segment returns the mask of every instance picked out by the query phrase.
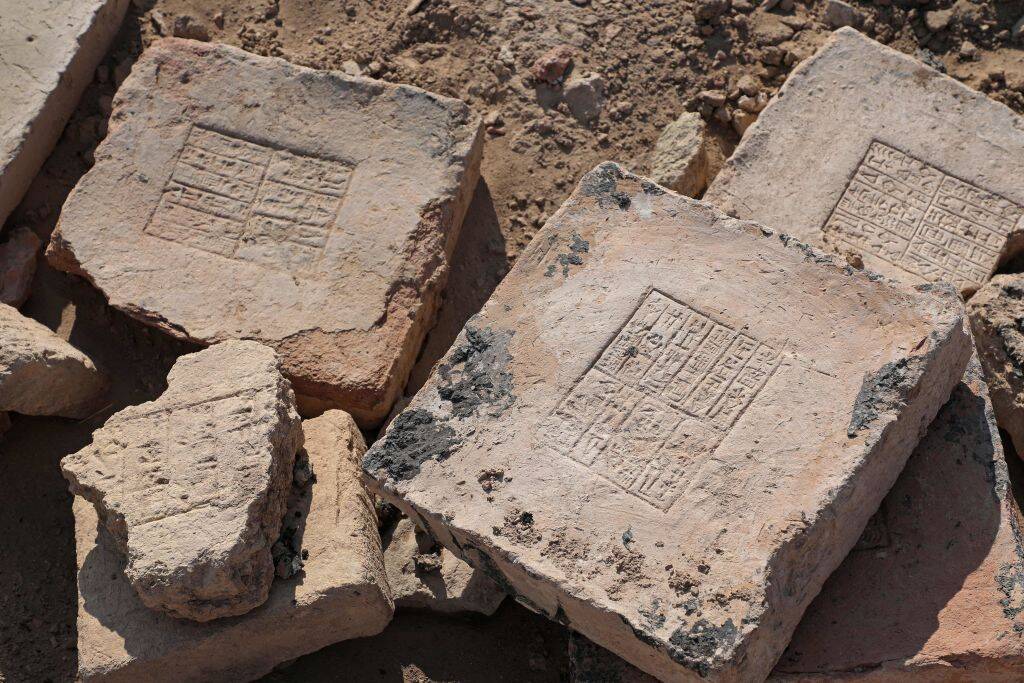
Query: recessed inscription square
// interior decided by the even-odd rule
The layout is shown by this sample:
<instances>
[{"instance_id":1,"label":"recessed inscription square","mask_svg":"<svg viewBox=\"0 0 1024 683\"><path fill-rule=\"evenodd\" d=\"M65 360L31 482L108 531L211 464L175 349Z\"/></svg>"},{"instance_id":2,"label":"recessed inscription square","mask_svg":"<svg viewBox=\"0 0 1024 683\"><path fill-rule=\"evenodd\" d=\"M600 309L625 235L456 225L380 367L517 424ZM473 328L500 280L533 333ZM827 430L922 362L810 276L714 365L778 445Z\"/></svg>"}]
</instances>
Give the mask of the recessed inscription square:
<instances>
[{"instance_id":1,"label":"recessed inscription square","mask_svg":"<svg viewBox=\"0 0 1024 683\"><path fill-rule=\"evenodd\" d=\"M846 27L835 31L758 117L758 126L749 130L702 198L739 219L758 221L810 245L838 252L871 271L912 284L949 281L968 297L990 278L1000 264L1017 258L1024 249L1024 120L1008 108L913 58Z\"/></svg>"},{"instance_id":2,"label":"recessed inscription square","mask_svg":"<svg viewBox=\"0 0 1024 683\"><path fill-rule=\"evenodd\" d=\"M273 268L303 270L314 264L324 248L346 192L353 166L345 162L320 159L255 143L224 133L192 126L159 203L145 229L147 234L230 258L249 261Z\"/></svg>"},{"instance_id":3,"label":"recessed inscription square","mask_svg":"<svg viewBox=\"0 0 1024 683\"><path fill-rule=\"evenodd\" d=\"M637 308L631 318L541 427L552 450L585 466L622 489L660 509L668 510L683 491L688 463L712 453L778 366L782 355L777 349L716 322L693 308L652 289Z\"/></svg>"},{"instance_id":4,"label":"recessed inscription square","mask_svg":"<svg viewBox=\"0 0 1024 683\"><path fill-rule=\"evenodd\" d=\"M823 229L825 235L856 249L866 251L906 271L930 281L947 280L961 288L975 288L985 281L995 267L1006 238L1024 215L1024 207L951 176L897 149L875 140L870 147Z\"/></svg>"}]
</instances>

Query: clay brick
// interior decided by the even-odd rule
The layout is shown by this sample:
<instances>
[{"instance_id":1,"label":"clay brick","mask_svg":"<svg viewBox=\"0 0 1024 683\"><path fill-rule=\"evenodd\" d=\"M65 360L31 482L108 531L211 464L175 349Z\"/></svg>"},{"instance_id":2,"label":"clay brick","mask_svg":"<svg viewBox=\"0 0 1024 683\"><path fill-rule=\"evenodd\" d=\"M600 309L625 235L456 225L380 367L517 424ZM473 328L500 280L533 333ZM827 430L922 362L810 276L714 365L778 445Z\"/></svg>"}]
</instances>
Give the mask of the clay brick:
<instances>
[{"instance_id":1,"label":"clay brick","mask_svg":"<svg viewBox=\"0 0 1024 683\"><path fill-rule=\"evenodd\" d=\"M130 0L35 0L30 3L5 2L0 7L0 97L4 119L0 133L0 226L21 200L33 179L52 150L121 23Z\"/></svg>"},{"instance_id":2,"label":"clay brick","mask_svg":"<svg viewBox=\"0 0 1024 683\"><path fill-rule=\"evenodd\" d=\"M85 418L102 408L102 400L108 385L106 378L99 372L90 358L40 323L23 315L16 309L0 302L0 410L36 416L51 415L81 419Z\"/></svg>"},{"instance_id":3,"label":"clay brick","mask_svg":"<svg viewBox=\"0 0 1024 683\"><path fill-rule=\"evenodd\" d=\"M177 617L202 621L243 614L266 601L275 572L271 548L281 533L282 521L292 483L295 455L304 439L292 389L280 373L280 362L273 350L253 341L232 340L177 359L167 378L167 389L156 400L127 408L110 417L85 448L62 459L61 468L72 492L94 504L105 527L128 560L124 573L144 604Z\"/></svg>"},{"instance_id":4,"label":"clay brick","mask_svg":"<svg viewBox=\"0 0 1024 683\"><path fill-rule=\"evenodd\" d=\"M1020 251L1024 236L1024 121L1004 106L905 55L866 38L851 27L837 31L818 52L795 69L703 197L735 217L757 221L847 256L851 262L909 283L949 281L969 295L991 276L998 264Z\"/></svg>"},{"instance_id":5,"label":"clay brick","mask_svg":"<svg viewBox=\"0 0 1024 683\"><path fill-rule=\"evenodd\" d=\"M411 403L365 456L363 466L376 489L450 549L497 580L508 593L664 680L749 680L768 675L807 605L845 556L903 467L918 440L963 373L971 350L962 306L950 285L895 286L755 224L732 220L706 204L682 197L605 163L584 176L573 195L548 222ZM504 477L484 490L480 473L497 471Z\"/></svg>"},{"instance_id":6,"label":"clay brick","mask_svg":"<svg viewBox=\"0 0 1024 683\"><path fill-rule=\"evenodd\" d=\"M97 149L95 166L80 181L66 203L47 255L54 266L89 278L116 307L175 336L207 344L233 338L249 338L276 348L300 399L300 412L313 413L329 407L345 408L365 427L381 422L403 386L437 308L461 222L479 173L480 126L464 103L414 88L305 68L220 45L165 38L146 50L116 95L109 134Z\"/></svg>"},{"instance_id":7,"label":"clay brick","mask_svg":"<svg viewBox=\"0 0 1024 683\"><path fill-rule=\"evenodd\" d=\"M969 318L998 423L1009 435L1018 454L1024 454L1024 325L1024 276L1017 274L998 274L982 287L967 303Z\"/></svg>"},{"instance_id":8,"label":"clay brick","mask_svg":"<svg viewBox=\"0 0 1024 683\"><path fill-rule=\"evenodd\" d=\"M372 500L359 480L358 460L366 448L351 418L340 411L329 411L319 418L304 422L305 448L315 480L304 489L293 492L288 515L300 512L305 521L296 529L303 549L308 551L303 570L291 578L274 580L268 601L245 615L203 623L177 619L145 607L123 575L123 560L110 535L100 524L93 506L77 496L74 505L78 569L78 647L79 673L84 681L135 681L172 682L252 680L267 673L277 664L343 640L377 634L385 628L393 613L393 602L386 580Z\"/></svg>"}]
</instances>

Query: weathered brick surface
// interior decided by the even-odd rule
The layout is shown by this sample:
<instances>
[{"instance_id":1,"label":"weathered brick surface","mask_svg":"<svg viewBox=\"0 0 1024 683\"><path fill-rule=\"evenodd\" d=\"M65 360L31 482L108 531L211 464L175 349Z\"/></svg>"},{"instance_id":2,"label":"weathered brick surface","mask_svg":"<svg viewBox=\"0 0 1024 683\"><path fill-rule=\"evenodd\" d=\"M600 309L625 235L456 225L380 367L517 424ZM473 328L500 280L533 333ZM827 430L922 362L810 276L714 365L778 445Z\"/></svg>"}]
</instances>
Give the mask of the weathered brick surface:
<instances>
[{"instance_id":1,"label":"weathered brick surface","mask_svg":"<svg viewBox=\"0 0 1024 683\"><path fill-rule=\"evenodd\" d=\"M870 269L910 283L946 280L969 294L990 277L999 263L1024 247L1024 121L1010 109L907 56L866 38L851 27L838 30L819 52L795 69L703 197L738 218L756 221L843 254Z\"/></svg>"},{"instance_id":2,"label":"weathered brick surface","mask_svg":"<svg viewBox=\"0 0 1024 683\"><path fill-rule=\"evenodd\" d=\"M931 425L898 480L851 553L812 602L774 674L774 680L820 682L836 680L899 681L1018 681L1024 678L1024 551L1021 536L1021 513L1011 485L995 418L977 357L973 357L963 379Z\"/></svg>"},{"instance_id":3,"label":"weathered brick surface","mask_svg":"<svg viewBox=\"0 0 1024 683\"><path fill-rule=\"evenodd\" d=\"M129 0L34 0L30 3L5 2L0 5L0 100L3 104L3 121L0 125L0 226L17 205L55 144L118 29L129 5Z\"/></svg>"},{"instance_id":4,"label":"weathered brick surface","mask_svg":"<svg viewBox=\"0 0 1024 683\"><path fill-rule=\"evenodd\" d=\"M342 407L366 427L382 422L402 388L437 308L461 222L479 173L480 127L465 104L414 88L305 68L220 45L166 38L147 48L118 92L108 135L96 150L96 163L69 196L47 253L51 264L92 280L114 306L177 337L208 343L235 338L254 339L277 349L305 413Z\"/></svg>"},{"instance_id":5,"label":"weathered brick surface","mask_svg":"<svg viewBox=\"0 0 1024 683\"><path fill-rule=\"evenodd\" d=\"M293 476L293 464L304 439L292 389L280 371L280 362L272 349L252 341L228 341L178 359L167 378L168 389L156 400L127 408L110 417L85 448L64 458L60 465L73 493L93 502L105 526L127 557L126 576L145 605L181 618L203 621L245 613L266 601L275 572L271 546L279 536Z\"/></svg>"},{"instance_id":6,"label":"weathered brick surface","mask_svg":"<svg viewBox=\"0 0 1024 683\"><path fill-rule=\"evenodd\" d=\"M306 451L315 480L292 492L288 514L302 520L296 531L299 543L308 553L301 571L291 578L275 580L266 603L244 615L203 623L177 619L145 607L124 577L122 556L90 504L76 496L74 507L78 569L78 647L79 675L86 681L181 683L252 680L269 672L276 665L339 641L380 633L390 621L394 607L386 579L372 501L359 478L358 459L366 449L352 418L340 411L329 411L320 417L303 423Z\"/></svg>"},{"instance_id":7,"label":"weathered brick surface","mask_svg":"<svg viewBox=\"0 0 1024 683\"><path fill-rule=\"evenodd\" d=\"M748 680L767 675L811 599L854 544L930 422L962 375L970 350L962 305L949 285L898 288L751 223L742 223L605 163L586 175L565 205L553 216L414 399L363 459L375 487L449 548L490 575L521 600L664 680Z\"/></svg>"}]
</instances>

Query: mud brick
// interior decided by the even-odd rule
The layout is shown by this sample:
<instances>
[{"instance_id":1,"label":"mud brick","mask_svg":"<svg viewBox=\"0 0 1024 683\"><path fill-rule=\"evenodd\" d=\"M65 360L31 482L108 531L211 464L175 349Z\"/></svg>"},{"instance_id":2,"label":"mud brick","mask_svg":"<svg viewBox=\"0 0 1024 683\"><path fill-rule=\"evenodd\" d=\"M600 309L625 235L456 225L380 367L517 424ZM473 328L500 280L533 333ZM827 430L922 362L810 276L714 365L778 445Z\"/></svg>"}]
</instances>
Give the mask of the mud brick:
<instances>
[{"instance_id":1,"label":"mud brick","mask_svg":"<svg viewBox=\"0 0 1024 683\"><path fill-rule=\"evenodd\" d=\"M19 202L56 143L122 21L130 0L37 0L30 3L5 2L0 6L0 99L3 103L3 123L0 129L0 227Z\"/></svg>"},{"instance_id":2,"label":"mud brick","mask_svg":"<svg viewBox=\"0 0 1024 683\"><path fill-rule=\"evenodd\" d=\"M467 326L427 383L367 454L362 465L375 489L455 553L496 580L508 593L663 680L751 680L768 675L810 601L855 543L925 430L961 377L971 351L963 307L950 284L898 286L755 224L731 219L706 204L681 197L608 163L586 174L572 196L547 223L480 313ZM502 471L499 487L481 474Z\"/></svg>"},{"instance_id":3,"label":"mud brick","mask_svg":"<svg viewBox=\"0 0 1024 683\"><path fill-rule=\"evenodd\" d=\"M991 276L998 264L1018 253L1024 240L1024 121L1004 106L905 55L869 39L851 28L843 28L793 73L748 133L703 198L734 216L763 223L817 246L824 246L869 269L911 283L949 281L969 295Z\"/></svg>"},{"instance_id":4,"label":"mud brick","mask_svg":"<svg viewBox=\"0 0 1024 683\"><path fill-rule=\"evenodd\" d=\"M221 45L165 38L146 50L117 94L108 137L96 149L96 164L80 181L66 203L47 254L53 266L84 276L103 292L112 305L179 338L209 344L238 337L272 346L280 354L304 415L341 407L367 428L380 423L401 391L439 304L461 222L478 177L480 149L479 124L465 104L414 88L306 68Z\"/></svg>"},{"instance_id":5,"label":"mud brick","mask_svg":"<svg viewBox=\"0 0 1024 683\"><path fill-rule=\"evenodd\" d=\"M102 526L93 505L76 496L74 506L78 570L78 648L79 676L85 681L166 683L253 680L271 671L275 665L345 639L374 635L385 629L395 610L387 583L372 501L360 480L358 460L366 448L353 420L341 411L329 411L321 417L304 422L305 450L313 477L290 496L288 515L300 521L293 537L305 552L304 567L293 577L274 580L267 602L244 615L201 623L175 618L145 607L123 574L124 560L110 533Z\"/></svg>"}]
</instances>

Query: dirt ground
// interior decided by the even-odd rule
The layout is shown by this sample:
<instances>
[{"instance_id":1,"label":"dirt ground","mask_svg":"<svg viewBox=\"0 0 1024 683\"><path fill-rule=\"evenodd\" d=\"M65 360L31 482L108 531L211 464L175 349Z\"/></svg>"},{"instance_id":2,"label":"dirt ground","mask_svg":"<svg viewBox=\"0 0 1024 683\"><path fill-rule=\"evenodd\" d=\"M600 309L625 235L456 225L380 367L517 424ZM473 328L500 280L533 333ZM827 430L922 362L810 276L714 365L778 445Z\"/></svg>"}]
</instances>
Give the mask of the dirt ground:
<instances>
[{"instance_id":1,"label":"dirt ground","mask_svg":"<svg viewBox=\"0 0 1024 683\"><path fill-rule=\"evenodd\" d=\"M124 27L48 163L4 229L27 225L45 239L53 228L64 198L91 163L92 150L105 133L111 98L143 47L162 34L210 39L319 68L341 69L414 85L467 100L488 124L482 178L465 224L446 303L409 386L417 387L463 323L482 303L527 242L570 191L579 175L608 158L643 173L659 130L685 110L703 112L725 156L740 138L728 115L735 109L739 76L752 76L762 92L771 96L792 68L826 39L825 1L671 0L134 0ZM75 599L71 501L57 467L60 458L89 442L91 432L116 410L158 396L174 358L192 348L169 340L114 311L86 284L41 265L24 312L56 330L95 359L114 380L110 406L83 422L13 416L13 427L0 441L0 539L0 587L0 681L72 681L76 667ZM269 677L268 681L356 680L409 681L554 681L567 679L565 630L508 601L494 618L450 618L404 612L378 637L342 643L301 659ZM914 54L1020 112L1024 110L1024 45L1012 45L1011 28L1024 14L1024 0L1001 2L878 0L873 3L852 1L864 32L900 50ZM535 82L529 67L546 49L565 44L574 52L569 76L600 75L605 92L597 120L584 124L573 118L559 86ZM724 90L730 101L716 117L699 93Z\"/></svg>"}]
</instances>

